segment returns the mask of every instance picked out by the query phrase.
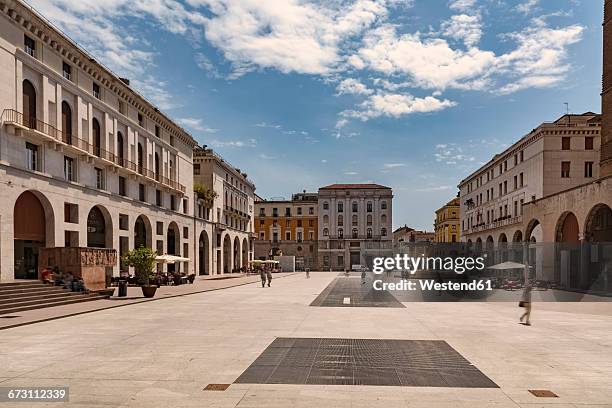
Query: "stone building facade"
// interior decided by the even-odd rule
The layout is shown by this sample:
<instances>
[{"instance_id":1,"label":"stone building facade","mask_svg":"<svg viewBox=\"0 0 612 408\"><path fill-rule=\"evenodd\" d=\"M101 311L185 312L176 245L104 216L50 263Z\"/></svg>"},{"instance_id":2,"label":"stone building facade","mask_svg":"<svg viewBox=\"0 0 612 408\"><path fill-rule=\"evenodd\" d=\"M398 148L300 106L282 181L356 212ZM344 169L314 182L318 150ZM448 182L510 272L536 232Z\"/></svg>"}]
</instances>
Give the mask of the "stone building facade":
<instances>
[{"instance_id":1,"label":"stone building facade","mask_svg":"<svg viewBox=\"0 0 612 408\"><path fill-rule=\"evenodd\" d=\"M436 212L436 216L434 224L434 231L435 235L434 242L439 243L454 243L460 241L460 201L458 197L456 197L440 208Z\"/></svg>"},{"instance_id":2,"label":"stone building facade","mask_svg":"<svg viewBox=\"0 0 612 408\"><path fill-rule=\"evenodd\" d=\"M193 163L194 181L218 193L211 207L203 210L207 217L213 224L212 234L209 235L207 231L203 231L198 240L198 246L203 254L210 254L209 259L199 263L204 275L207 270L213 270L219 273L232 273L246 267L249 261L253 259L254 221L255 185L241 169L231 164L212 150L204 147L195 149L193 155Z\"/></svg>"},{"instance_id":3,"label":"stone building facade","mask_svg":"<svg viewBox=\"0 0 612 408\"><path fill-rule=\"evenodd\" d=\"M320 270L340 270L351 269L351 265L371 265L373 256L389 256L393 253L392 216L392 203L393 195L392 188L376 184L333 184L319 189L318 213L319 224L318 261Z\"/></svg>"},{"instance_id":4,"label":"stone building facade","mask_svg":"<svg viewBox=\"0 0 612 408\"><path fill-rule=\"evenodd\" d=\"M601 116L590 112L579 115L565 115L551 123L543 123L469 176L459 184L460 193L461 241L491 246L499 243L520 242L522 237L515 232L520 229L524 219L522 213L524 204L597 179L599 175L599 164Z\"/></svg>"},{"instance_id":5,"label":"stone building facade","mask_svg":"<svg viewBox=\"0 0 612 408\"><path fill-rule=\"evenodd\" d=\"M2 194L0 198L0 280L37 277L37 254L40 247L90 247L116 249L119 256L128 250L142 245L156 249L161 253L177 254L191 259L180 270L196 273L197 254L195 238L203 232L212 235L212 225L202 217L194 217L192 149L197 144L190 135L129 86L129 81L117 77L21 1L5 1L0 4L0 183ZM107 272L117 274L120 267L119 262Z\"/></svg>"},{"instance_id":6,"label":"stone building facade","mask_svg":"<svg viewBox=\"0 0 612 408\"><path fill-rule=\"evenodd\" d=\"M305 192L294 194L291 200L260 200L255 203L255 228L257 239L255 243L255 259L267 259L271 256L279 255L294 256L297 271L307 268L314 269L318 266L317 260L318 224L318 194Z\"/></svg>"}]
</instances>

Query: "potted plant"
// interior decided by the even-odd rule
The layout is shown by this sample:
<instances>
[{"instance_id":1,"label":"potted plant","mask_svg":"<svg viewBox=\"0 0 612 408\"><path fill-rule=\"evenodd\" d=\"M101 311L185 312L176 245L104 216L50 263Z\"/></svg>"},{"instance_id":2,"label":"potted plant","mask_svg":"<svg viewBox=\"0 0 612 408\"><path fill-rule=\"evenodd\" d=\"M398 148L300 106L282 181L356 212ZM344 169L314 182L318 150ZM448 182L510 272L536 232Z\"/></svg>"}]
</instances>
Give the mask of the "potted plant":
<instances>
[{"instance_id":1,"label":"potted plant","mask_svg":"<svg viewBox=\"0 0 612 408\"><path fill-rule=\"evenodd\" d=\"M157 253L150 248L140 247L126 253L122 258L124 264L134 268L137 282L141 285L142 292L144 297L149 298L154 297L157 289L157 285L151 285L150 280L155 266Z\"/></svg>"}]
</instances>

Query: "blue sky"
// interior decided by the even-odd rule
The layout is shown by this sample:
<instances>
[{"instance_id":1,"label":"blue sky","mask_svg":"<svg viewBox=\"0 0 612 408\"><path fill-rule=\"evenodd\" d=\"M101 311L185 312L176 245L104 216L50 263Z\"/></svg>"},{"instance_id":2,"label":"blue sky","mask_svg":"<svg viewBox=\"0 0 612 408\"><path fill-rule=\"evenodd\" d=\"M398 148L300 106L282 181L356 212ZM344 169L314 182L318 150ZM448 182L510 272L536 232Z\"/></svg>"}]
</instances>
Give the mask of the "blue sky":
<instances>
[{"instance_id":1,"label":"blue sky","mask_svg":"<svg viewBox=\"0 0 612 408\"><path fill-rule=\"evenodd\" d=\"M552 121L565 112L564 102L568 102L572 112L598 111L601 76L601 29L603 0L130 0L33 0L29 3L120 76L131 78L133 86L186 128L202 144L209 145L248 174L257 186L257 193L265 198L284 196L336 182L374 182L391 186L395 192L393 226L407 225L431 231L435 210L456 195L458 181L543 121Z\"/></svg>"}]
</instances>

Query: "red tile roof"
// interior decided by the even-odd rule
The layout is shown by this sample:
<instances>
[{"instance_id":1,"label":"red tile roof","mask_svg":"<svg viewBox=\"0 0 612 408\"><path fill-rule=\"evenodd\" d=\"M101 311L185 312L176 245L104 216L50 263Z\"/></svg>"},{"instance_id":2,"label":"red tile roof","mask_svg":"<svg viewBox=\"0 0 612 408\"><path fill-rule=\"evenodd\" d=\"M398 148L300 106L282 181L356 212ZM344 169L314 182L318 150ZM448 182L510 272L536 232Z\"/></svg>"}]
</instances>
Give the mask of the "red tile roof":
<instances>
[{"instance_id":1,"label":"red tile roof","mask_svg":"<svg viewBox=\"0 0 612 408\"><path fill-rule=\"evenodd\" d=\"M374 184L334 184L326 186L320 188L320 190L339 189L391 189L390 187L382 186L384 185Z\"/></svg>"}]
</instances>

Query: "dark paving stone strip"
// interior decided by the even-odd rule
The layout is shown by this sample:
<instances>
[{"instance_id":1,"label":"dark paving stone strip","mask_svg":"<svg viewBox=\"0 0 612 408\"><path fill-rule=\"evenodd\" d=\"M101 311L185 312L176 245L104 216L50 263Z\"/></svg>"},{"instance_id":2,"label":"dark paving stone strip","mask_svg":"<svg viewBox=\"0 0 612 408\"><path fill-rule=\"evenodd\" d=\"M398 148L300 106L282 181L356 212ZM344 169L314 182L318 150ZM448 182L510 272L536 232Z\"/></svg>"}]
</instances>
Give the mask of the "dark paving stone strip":
<instances>
[{"instance_id":1,"label":"dark paving stone strip","mask_svg":"<svg viewBox=\"0 0 612 408\"><path fill-rule=\"evenodd\" d=\"M365 385L386 386L410 386L476 388L498 388L498 386L444 341L405 340L288 338L277 338L268 347L235 382L240 383L269 384Z\"/></svg>"}]
</instances>

